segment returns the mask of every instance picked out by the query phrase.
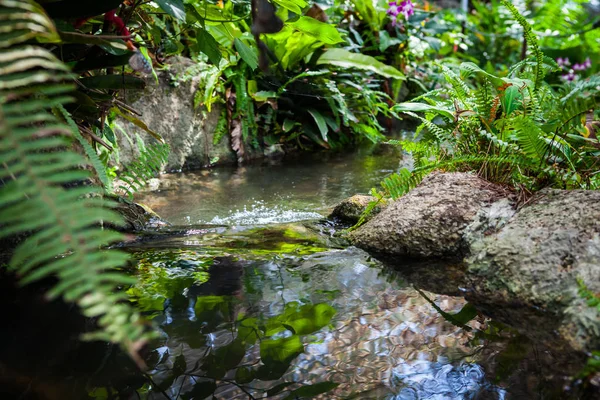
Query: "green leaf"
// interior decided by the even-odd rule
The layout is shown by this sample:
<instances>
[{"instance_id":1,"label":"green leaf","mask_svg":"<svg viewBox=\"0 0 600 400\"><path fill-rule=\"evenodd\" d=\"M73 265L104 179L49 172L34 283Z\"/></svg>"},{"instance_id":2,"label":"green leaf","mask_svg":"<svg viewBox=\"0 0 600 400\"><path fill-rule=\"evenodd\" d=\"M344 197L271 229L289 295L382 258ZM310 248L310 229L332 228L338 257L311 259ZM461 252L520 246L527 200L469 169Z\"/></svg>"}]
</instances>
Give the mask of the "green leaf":
<instances>
[{"instance_id":1,"label":"green leaf","mask_svg":"<svg viewBox=\"0 0 600 400\"><path fill-rule=\"evenodd\" d=\"M186 15L185 7L183 1L184 0L154 0L160 7L162 9L166 12L173 17L182 21L185 21Z\"/></svg>"},{"instance_id":2,"label":"green leaf","mask_svg":"<svg viewBox=\"0 0 600 400\"><path fill-rule=\"evenodd\" d=\"M277 93L272 91L258 91L250 95L256 101L262 102L266 101L271 98L275 98L277 97Z\"/></svg>"},{"instance_id":3,"label":"green leaf","mask_svg":"<svg viewBox=\"0 0 600 400\"><path fill-rule=\"evenodd\" d=\"M72 70L76 71L88 71L98 69L102 69L112 67L117 67L127 65L131 56L135 53L132 52L127 52L126 54L118 55L106 54L96 57L87 57L80 61L76 63Z\"/></svg>"},{"instance_id":4,"label":"green leaf","mask_svg":"<svg viewBox=\"0 0 600 400\"><path fill-rule=\"evenodd\" d=\"M293 12L298 15L302 15L302 9L304 9L308 5L306 1L302 0L273 0L274 3L280 6Z\"/></svg>"},{"instance_id":5,"label":"green leaf","mask_svg":"<svg viewBox=\"0 0 600 400\"><path fill-rule=\"evenodd\" d=\"M507 117L514 111L520 107L522 99L522 96L518 88L514 85L507 88L504 92L501 98L501 103L504 110Z\"/></svg>"},{"instance_id":6,"label":"green leaf","mask_svg":"<svg viewBox=\"0 0 600 400\"><path fill-rule=\"evenodd\" d=\"M318 40L326 44L331 44L331 45L343 42L343 40L339 32L334 25L322 22L310 17L302 16L297 21L286 24L294 29L313 37Z\"/></svg>"},{"instance_id":7,"label":"green leaf","mask_svg":"<svg viewBox=\"0 0 600 400\"><path fill-rule=\"evenodd\" d=\"M336 48L327 50L317 61L317 65L324 65L322 64L334 65L343 68L354 68L367 71L370 71L388 78L399 79L403 80L406 79L405 75L393 67L380 62L373 57L357 53L353 53L343 49Z\"/></svg>"},{"instance_id":8,"label":"green leaf","mask_svg":"<svg viewBox=\"0 0 600 400\"><path fill-rule=\"evenodd\" d=\"M314 109L308 109L307 111L309 112L315 121L323 139L326 143L328 141L327 137L328 129L327 123L323 116L316 110Z\"/></svg>"},{"instance_id":9,"label":"green leaf","mask_svg":"<svg viewBox=\"0 0 600 400\"><path fill-rule=\"evenodd\" d=\"M44 2L43 7L50 16L54 18L72 18L91 17L105 13L113 9L116 9L124 0L105 0L101 1L93 0L61 0L63 1L49 2Z\"/></svg>"},{"instance_id":10,"label":"green leaf","mask_svg":"<svg viewBox=\"0 0 600 400\"><path fill-rule=\"evenodd\" d=\"M292 130L296 123L294 120L286 118L283 123L283 124L282 128L284 132L288 132Z\"/></svg>"},{"instance_id":11,"label":"green leaf","mask_svg":"<svg viewBox=\"0 0 600 400\"><path fill-rule=\"evenodd\" d=\"M199 29L197 32L197 40L198 46L201 52L207 55L211 63L218 66L222 57L219 45L213 36L204 29Z\"/></svg>"},{"instance_id":12,"label":"green leaf","mask_svg":"<svg viewBox=\"0 0 600 400\"><path fill-rule=\"evenodd\" d=\"M406 102L394 105L392 109L395 112L433 112L442 115L451 119L455 118L453 114L450 110L444 108L427 104L421 103Z\"/></svg>"},{"instance_id":13,"label":"green leaf","mask_svg":"<svg viewBox=\"0 0 600 400\"><path fill-rule=\"evenodd\" d=\"M122 111L116 107L111 108L114 112L135 125L136 126L144 130L154 138L161 143L164 143L164 140L161 135L156 132L152 130L143 122L136 117L132 115Z\"/></svg>"},{"instance_id":14,"label":"green leaf","mask_svg":"<svg viewBox=\"0 0 600 400\"><path fill-rule=\"evenodd\" d=\"M245 63L254 71L258 66L258 56L255 51L243 42L238 38L234 38L234 45L240 56Z\"/></svg>"},{"instance_id":15,"label":"green leaf","mask_svg":"<svg viewBox=\"0 0 600 400\"><path fill-rule=\"evenodd\" d=\"M185 400L191 400L204 399L214 393L217 387L217 386L214 380L203 380L195 383L193 389L188 392L183 394L182 397Z\"/></svg>"}]
</instances>

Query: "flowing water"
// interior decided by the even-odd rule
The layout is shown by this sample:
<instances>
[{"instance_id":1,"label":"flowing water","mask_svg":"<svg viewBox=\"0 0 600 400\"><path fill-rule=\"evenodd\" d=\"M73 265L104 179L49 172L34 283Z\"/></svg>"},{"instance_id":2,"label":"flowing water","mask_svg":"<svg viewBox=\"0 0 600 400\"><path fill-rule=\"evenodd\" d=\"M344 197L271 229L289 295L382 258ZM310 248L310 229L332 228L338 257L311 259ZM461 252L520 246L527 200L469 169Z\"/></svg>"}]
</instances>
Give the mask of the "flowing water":
<instances>
[{"instance_id":1,"label":"flowing water","mask_svg":"<svg viewBox=\"0 0 600 400\"><path fill-rule=\"evenodd\" d=\"M483 316L460 296L461 266L386 266L359 249L347 245L335 232L340 228L324 218L331 206L341 199L375 186L380 179L398 168L397 154L365 152L350 156L314 157L278 165L261 164L237 169L224 168L201 172L166 176L154 184L154 190L138 198L177 226L178 234L165 234L126 247L135 256L131 269L139 282L128 290L132 300L154 323L156 336L143 356L149 372L142 375L128 357L110 345L82 344L65 357L59 346L37 370L28 394L46 394L21 398L172 399L531 399L578 398L569 376L578 372L584 361L551 344L543 343ZM6 370L16 383L24 374Z\"/></svg>"}]
</instances>

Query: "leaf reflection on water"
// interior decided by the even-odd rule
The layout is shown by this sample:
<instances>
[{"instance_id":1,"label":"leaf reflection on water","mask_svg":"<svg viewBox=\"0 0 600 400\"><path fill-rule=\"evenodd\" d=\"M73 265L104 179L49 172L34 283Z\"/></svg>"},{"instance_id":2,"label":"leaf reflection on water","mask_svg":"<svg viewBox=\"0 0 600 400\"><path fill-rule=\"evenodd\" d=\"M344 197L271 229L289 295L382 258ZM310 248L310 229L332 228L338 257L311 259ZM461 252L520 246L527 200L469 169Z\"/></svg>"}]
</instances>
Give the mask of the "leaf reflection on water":
<instances>
[{"instance_id":1,"label":"leaf reflection on water","mask_svg":"<svg viewBox=\"0 0 600 400\"><path fill-rule=\"evenodd\" d=\"M427 299L414 289L392 281L381 274L381 267L360 250L331 251L302 256L262 256L268 260L243 261L240 256L217 257L190 251L155 251L143 271L150 271L154 268L175 269L178 273L152 274L152 290L136 292L140 304L158 304L138 297L145 294L168 301L167 313L157 316L163 335L154 367L150 374L156 387L150 391L150 398L203 398L212 395L221 399L273 397L278 398L404 398L430 396L442 398L465 398L485 390L495 398L504 398L503 390L488 382L481 366L473 363L470 328L480 328L480 321L466 319L459 324L446 321L438 312L443 309L456 315L466 304L462 298L429 294ZM208 280L192 279L203 274L208 274ZM170 284L161 284L161 279L170 279ZM156 293L169 288L169 293ZM190 307L195 317L190 318Z\"/></svg>"}]
</instances>

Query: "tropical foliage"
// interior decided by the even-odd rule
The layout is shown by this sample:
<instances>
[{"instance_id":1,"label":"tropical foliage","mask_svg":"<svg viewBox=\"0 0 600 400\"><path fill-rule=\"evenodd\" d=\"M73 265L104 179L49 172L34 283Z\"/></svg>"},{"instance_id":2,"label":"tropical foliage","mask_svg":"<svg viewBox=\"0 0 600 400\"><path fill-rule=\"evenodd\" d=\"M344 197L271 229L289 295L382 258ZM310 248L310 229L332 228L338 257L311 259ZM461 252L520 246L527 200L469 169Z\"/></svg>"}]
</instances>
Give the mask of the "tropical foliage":
<instances>
[{"instance_id":1,"label":"tropical foliage","mask_svg":"<svg viewBox=\"0 0 600 400\"><path fill-rule=\"evenodd\" d=\"M397 198L419 183L423 176L435 169L475 171L488 180L531 191L547 186L566 188L595 189L599 186L597 165L599 145L595 135L596 78L581 80L576 84L568 84L556 91L544 79L560 71L560 66L552 59L544 55L537 38L528 22L511 3L502 2L521 27L532 54L511 67L504 77L490 73L471 62L456 63L440 62L434 65L445 80L443 85L409 102L397 104L392 108L394 112L410 116L421 122L416 134L419 141L389 142L401 145L414 157L413 170L404 169L381 183L389 195Z\"/></svg>"},{"instance_id":2,"label":"tropical foliage","mask_svg":"<svg viewBox=\"0 0 600 400\"><path fill-rule=\"evenodd\" d=\"M51 287L47 296L76 303L85 315L96 319L100 330L89 336L122 344L133 354L149 337L145 324L123 288L134 292L137 281L118 272L129 257L108 247L124 237L104 227L122 224L105 194L131 195L162 169L170 146L140 118L139 113L124 101L124 93L157 83L167 57L184 56L195 63L170 83L199 77L194 103L200 113L208 114L218 102L224 106L216 129L215 142L228 135L240 162L255 148L273 144L289 144L302 149L341 149L364 140L374 142L386 140L385 132L398 117L419 122L412 140L387 140L412 155L412 166L388 177L374 193L379 199L402 196L433 169L474 171L489 180L529 192L546 186L589 189L599 188L597 122L599 42L598 17L583 0L473 2L469 13L432 9L428 2L336 1L326 8L302 0L244 1L159 0L152 2L133 0L0 0L0 155L0 237L27 236L15 249L9 266L24 284L45 279ZM136 137L141 157L117 170L119 120L129 121L153 138L145 143ZM263 351L278 333L250 321L244 328ZM279 330L307 310L293 306L271 322ZM287 356L275 361L290 364Z\"/></svg>"}]
</instances>

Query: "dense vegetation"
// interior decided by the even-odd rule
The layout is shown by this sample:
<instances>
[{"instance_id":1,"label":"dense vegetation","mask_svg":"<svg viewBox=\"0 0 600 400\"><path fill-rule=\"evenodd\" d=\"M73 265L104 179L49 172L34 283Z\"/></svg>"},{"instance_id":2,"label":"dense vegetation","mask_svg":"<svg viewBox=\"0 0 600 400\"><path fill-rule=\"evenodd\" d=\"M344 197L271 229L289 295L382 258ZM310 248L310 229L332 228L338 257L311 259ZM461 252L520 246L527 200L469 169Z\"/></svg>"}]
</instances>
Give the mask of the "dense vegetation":
<instances>
[{"instance_id":1,"label":"dense vegetation","mask_svg":"<svg viewBox=\"0 0 600 400\"><path fill-rule=\"evenodd\" d=\"M117 271L129 257L106 246L124 239L105 225L119 226L121 218L110 209L116 173L120 178L121 194L131 194L162 168L169 146L123 100L123 91L140 89L151 83L171 56L191 57L195 65L185 73L202 76L194 104L206 115L215 103L224 103L216 138L228 135L240 160L249 146L289 142L302 149L341 149L362 141L386 141L386 127L401 117L420 124L413 139L387 142L413 155L413 166L387 178L376 195L399 197L434 169L473 171L492 181L505 184L526 193L545 187L597 189L600 185L596 103L599 89L600 16L580 0L474 2L468 14L456 9L437 10L427 2L333 1L323 7L300 0L273 0L239 1L159 0L152 2L133 0L64 0L60 1L0 0L0 153L2 161L0 196L1 237L28 235L15 249L9 264L24 284L52 276L59 278L47 296L77 303L86 316L98 318L99 331L90 337L120 343L133 354L150 335L146 325L119 288L135 283ZM118 117L130 121L154 137L153 144L136 139L142 150L140 160L117 172L114 161L119 146L115 133Z\"/></svg>"}]
</instances>

